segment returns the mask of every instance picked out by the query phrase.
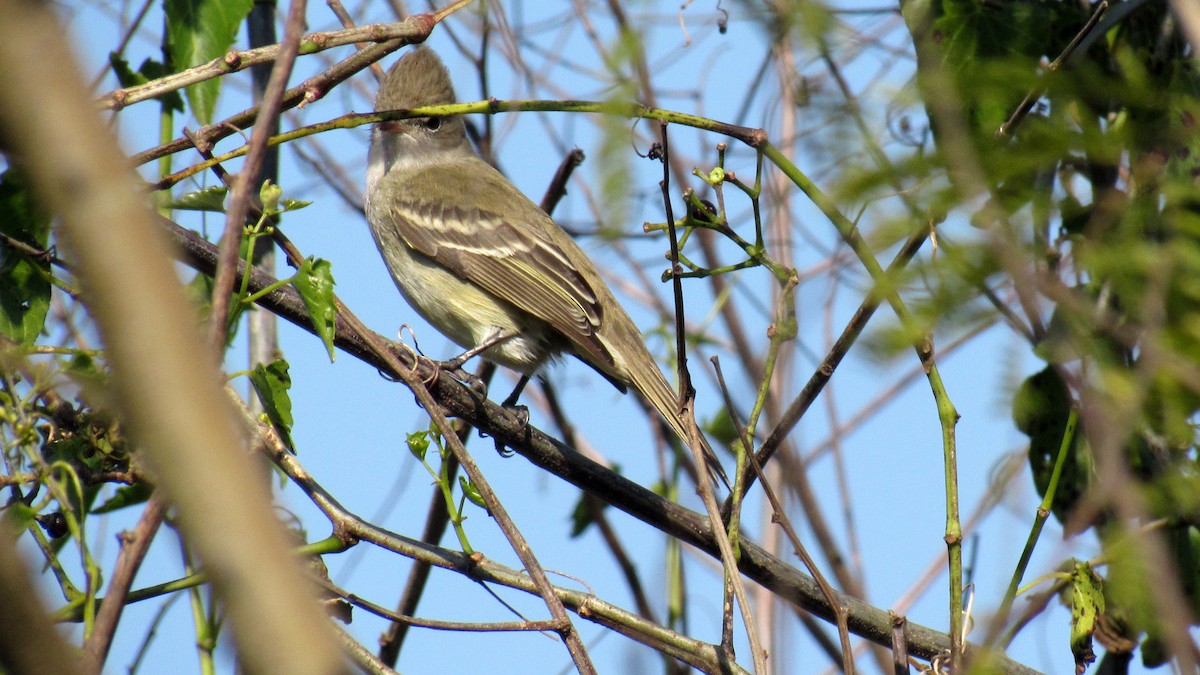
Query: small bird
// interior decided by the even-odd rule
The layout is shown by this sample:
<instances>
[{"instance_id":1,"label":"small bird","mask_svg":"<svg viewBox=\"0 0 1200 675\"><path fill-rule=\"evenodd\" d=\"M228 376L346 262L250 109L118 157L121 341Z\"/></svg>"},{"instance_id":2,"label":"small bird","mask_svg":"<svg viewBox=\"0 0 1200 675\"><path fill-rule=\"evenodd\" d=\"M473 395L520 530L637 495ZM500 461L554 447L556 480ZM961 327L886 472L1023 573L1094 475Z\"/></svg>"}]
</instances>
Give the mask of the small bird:
<instances>
[{"instance_id":1,"label":"small bird","mask_svg":"<svg viewBox=\"0 0 1200 675\"><path fill-rule=\"evenodd\" d=\"M639 330L619 304L586 254L545 212L473 150L461 117L423 117L377 123L371 135L365 209L374 239L395 282L411 306L435 328L465 349L489 345L482 357L524 374L520 386L507 403L513 403L525 381L549 360L565 352L577 356L625 393L630 386L649 401L686 445L688 437L676 396L648 351ZM376 100L376 111L455 103L456 98L448 70L432 50L422 47L405 54L386 74ZM712 448L700 437L710 470L729 484Z\"/></svg>"}]
</instances>

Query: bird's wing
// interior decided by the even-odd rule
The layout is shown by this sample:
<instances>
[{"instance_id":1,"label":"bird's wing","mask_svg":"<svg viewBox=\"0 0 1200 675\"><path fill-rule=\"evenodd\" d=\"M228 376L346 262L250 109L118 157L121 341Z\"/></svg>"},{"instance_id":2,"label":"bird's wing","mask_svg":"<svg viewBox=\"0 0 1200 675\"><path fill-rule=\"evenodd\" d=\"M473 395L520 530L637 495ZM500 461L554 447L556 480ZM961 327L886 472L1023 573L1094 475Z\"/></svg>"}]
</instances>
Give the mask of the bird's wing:
<instances>
[{"instance_id":1,"label":"bird's wing","mask_svg":"<svg viewBox=\"0 0 1200 675\"><path fill-rule=\"evenodd\" d=\"M552 326L570 341L578 354L601 372L615 373L615 359L596 334L604 317L597 284L603 284L578 246L539 208L522 195L516 200L513 195L515 187L497 183L508 180L496 171L472 172L472 181L463 181L460 172L450 166L425 169L404 181L405 193L392 204L393 220L404 240L413 248L459 276ZM455 186L455 201L450 204L428 199L429 189L434 184ZM505 217L492 206L501 198L510 206L517 202L522 212Z\"/></svg>"}]
</instances>

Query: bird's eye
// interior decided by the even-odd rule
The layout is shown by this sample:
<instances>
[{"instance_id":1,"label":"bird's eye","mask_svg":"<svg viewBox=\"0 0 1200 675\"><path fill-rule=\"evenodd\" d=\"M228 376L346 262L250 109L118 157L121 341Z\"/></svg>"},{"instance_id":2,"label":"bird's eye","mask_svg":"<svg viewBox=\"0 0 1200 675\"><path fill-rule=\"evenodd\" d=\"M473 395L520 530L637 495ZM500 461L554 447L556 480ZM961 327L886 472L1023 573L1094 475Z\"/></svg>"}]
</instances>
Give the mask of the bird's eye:
<instances>
[{"instance_id":1,"label":"bird's eye","mask_svg":"<svg viewBox=\"0 0 1200 675\"><path fill-rule=\"evenodd\" d=\"M423 121L423 126L427 129L431 131L437 131L441 126L443 120L439 117L433 117L427 118Z\"/></svg>"}]
</instances>

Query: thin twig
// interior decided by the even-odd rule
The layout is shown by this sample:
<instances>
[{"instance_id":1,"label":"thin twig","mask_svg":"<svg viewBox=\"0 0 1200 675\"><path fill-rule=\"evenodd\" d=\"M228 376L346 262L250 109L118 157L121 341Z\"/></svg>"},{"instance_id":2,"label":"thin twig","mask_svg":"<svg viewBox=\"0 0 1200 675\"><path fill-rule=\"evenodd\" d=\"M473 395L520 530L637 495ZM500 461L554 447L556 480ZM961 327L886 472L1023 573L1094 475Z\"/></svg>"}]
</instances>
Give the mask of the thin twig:
<instances>
[{"instance_id":1,"label":"thin twig","mask_svg":"<svg viewBox=\"0 0 1200 675\"><path fill-rule=\"evenodd\" d=\"M318 100L334 87L374 62L404 46L425 40L435 24L417 20L429 15L419 15L406 23L408 30L407 34L390 41L372 45L343 60L285 92L281 104L281 110L287 110ZM231 135L239 133L241 129L254 124L259 112L259 105L254 105L225 119L200 128L195 135L205 143L212 144ZM130 160L137 166L186 149L193 144L186 137L177 139L133 155Z\"/></svg>"},{"instance_id":2,"label":"thin twig","mask_svg":"<svg viewBox=\"0 0 1200 675\"><path fill-rule=\"evenodd\" d=\"M222 350L227 340L229 324L229 304L235 280L235 266L239 253L245 219L259 183L259 178L268 149L268 142L280 113L280 104L300 47L300 34L305 24L306 0L292 0L285 26L284 38L260 107L260 114L248 145L247 157L240 175L232 187L221 244L221 256L214 279L209 333L210 341L218 351Z\"/></svg>"},{"instance_id":3,"label":"thin twig","mask_svg":"<svg viewBox=\"0 0 1200 675\"><path fill-rule=\"evenodd\" d=\"M346 29L351 29L355 27L354 21L340 0L327 0L326 4ZM377 62L373 62L369 67L377 82L381 81L384 75L383 67ZM355 42L354 45L360 51L369 45L365 42Z\"/></svg>"},{"instance_id":4,"label":"thin twig","mask_svg":"<svg viewBox=\"0 0 1200 675\"><path fill-rule=\"evenodd\" d=\"M747 448L746 455L752 468L759 479L759 483L772 508L772 521L782 528L792 546L794 552L812 576L833 612L838 630L841 650L842 670L848 675L853 675L855 671L852 647L850 643L847 613L846 608L839 603L834 590L824 577L815 561L808 553L791 523L782 504L771 485L765 479L762 466L758 464L752 450L753 438L748 434L737 413L724 378L718 358L714 356L710 359L716 371L720 390L723 395L727 413L733 422L739 438Z\"/></svg>"},{"instance_id":5,"label":"thin twig","mask_svg":"<svg viewBox=\"0 0 1200 675\"><path fill-rule=\"evenodd\" d=\"M681 403L690 436L688 443L695 464L702 469L696 483L706 510L723 565L725 593L723 608L723 627L722 646L731 656L733 652L731 622L733 609L732 596L736 596L749 642L756 674L767 673L765 652L760 641L744 585L738 571L737 558L722 521L720 510L713 492L713 482L707 478L708 461L702 450L700 434L694 419L694 403L695 393L686 364L686 346L684 325L682 284L679 275L679 248L669 190L669 139L667 122L660 121L660 134L664 177L661 183L666 220L669 226L674 297L676 312L676 341Z\"/></svg>"},{"instance_id":6,"label":"thin twig","mask_svg":"<svg viewBox=\"0 0 1200 675\"><path fill-rule=\"evenodd\" d=\"M1043 82L1030 91L1010 116L994 133L995 138L1002 139L1010 137L1015 129L1025 118L1046 90L1045 77L1057 72L1072 56L1088 34L1093 31L1108 8L1109 4L1107 0L1103 0L1096 7L1089 19L1057 58L1046 67Z\"/></svg>"},{"instance_id":7,"label":"thin twig","mask_svg":"<svg viewBox=\"0 0 1200 675\"><path fill-rule=\"evenodd\" d=\"M101 108L115 110L202 82L245 69L258 64L274 61L281 56L281 44L241 51L231 51L224 56L204 64L133 87L115 90L101 97L98 102ZM300 38L299 48L305 55L331 48L361 42L381 43L407 39L422 33L426 36L436 23L433 15L422 14L405 21L386 25L376 24L345 30L309 34Z\"/></svg>"},{"instance_id":8,"label":"thin twig","mask_svg":"<svg viewBox=\"0 0 1200 675\"><path fill-rule=\"evenodd\" d=\"M101 673L114 636L116 628L126 603L125 598L152 542L163 521L166 509L166 503L161 494L156 492L148 501L138 522L132 532L121 533L121 547L106 594L112 601L101 604L93 629L84 646L89 670L94 673Z\"/></svg>"}]
</instances>

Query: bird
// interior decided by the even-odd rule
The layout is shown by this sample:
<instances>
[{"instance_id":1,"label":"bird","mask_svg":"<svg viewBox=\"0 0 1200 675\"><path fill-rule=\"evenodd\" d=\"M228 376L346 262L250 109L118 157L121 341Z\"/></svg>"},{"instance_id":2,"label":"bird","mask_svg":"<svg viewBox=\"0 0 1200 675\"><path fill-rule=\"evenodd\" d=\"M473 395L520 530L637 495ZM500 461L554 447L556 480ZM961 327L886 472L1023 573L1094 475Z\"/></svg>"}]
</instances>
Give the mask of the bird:
<instances>
[{"instance_id":1,"label":"bird","mask_svg":"<svg viewBox=\"0 0 1200 675\"><path fill-rule=\"evenodd\" d=\"M377 122L372 131L366 176L365 211L373 238L398 289L412 308L433 327L464 349L482 348L482 357L522 374L518 388L505 404L514 404L525 382L548 362L565 353L579 358L624 393L631 388L649 402L686 446L690 439L678 398L647 349L641 333L609 289L592 261L566 232L498 170L480 158L470 142L463 118L430 116ZM380 84L374 109L382 111L455 103L456 97L450 73L434 50L418 46L393 64ZM719 461L704 437L698 435L710 474L729 484Z\"/></svg>"}]
</instances>

